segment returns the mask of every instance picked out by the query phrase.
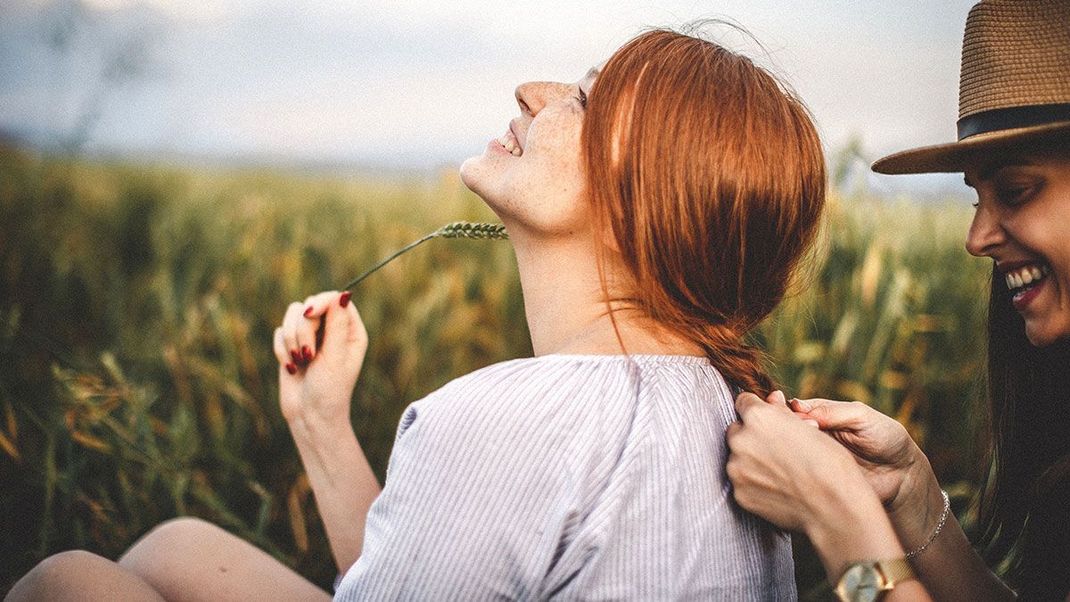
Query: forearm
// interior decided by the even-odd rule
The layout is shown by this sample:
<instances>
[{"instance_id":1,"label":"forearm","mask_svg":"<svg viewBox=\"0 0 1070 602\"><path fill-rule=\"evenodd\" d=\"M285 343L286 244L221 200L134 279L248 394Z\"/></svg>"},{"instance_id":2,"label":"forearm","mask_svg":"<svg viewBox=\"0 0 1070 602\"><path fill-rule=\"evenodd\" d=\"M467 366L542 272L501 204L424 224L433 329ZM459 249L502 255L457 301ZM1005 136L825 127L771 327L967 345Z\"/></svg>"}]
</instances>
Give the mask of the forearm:
<instances>
[{"instance_id":1,"label":"forearm","mask_svg":"<svg viewBox=\"0 0 1070 602\"><path fill-rule=\"evenodd\" d=\"M363 542L365 523L368 510L382 489L369 465L348 420L326 421L313 415L296 417L290 421L289 425L312 489L339 572L344 573L359 558Z\"/></svg>"},{"instance_id":2,"label":"forearm","mask_svg":"<svg viewBox=\"0 0 1070 602\"><path fill-rule=\"evenodd\" d=\"M890 509L889 516L900 540L907 550L917 550L925 545L924 549L910 560L916 573L935 598L941 600L984 601L1013 600L1016 596L988 567L971 545L955 516L949 512L945 523L934 539L944 505L941 489L927 461L923 456L916 469L904 482L904 490Z\"/></svg>"},{"instance_id":3,"label":"forearm","mask_svg":"<svg viewBox=\"0 0 1070 602\"><path fill-rule=\"evenodd\" d=\"M835 583L850 564L860 561L890 559L904 556L903 549L879 500L870 491L862 491L855 494L837 491L820 505L821 511L808 526L807 534L826 570L831 583Z\"/></svg>"},{"instance_id":4,"label":"forearm","mask_svg":"<svg viewBox=\"0 0 1070 602\"><path fill-rule=\"evenodd\" d=\"M835 585L848 567L855 562L864 561L890 560L904 557L904 552L885 510L876 497L869 491L860 491L855 494L840 491L823 505L823 511L809 527L807 533L826 570L830 583ZM922 602L931 599L924 586L918 580L909 580L897 584L883 599L889 602Z\"/></svg>"}]
</instances>

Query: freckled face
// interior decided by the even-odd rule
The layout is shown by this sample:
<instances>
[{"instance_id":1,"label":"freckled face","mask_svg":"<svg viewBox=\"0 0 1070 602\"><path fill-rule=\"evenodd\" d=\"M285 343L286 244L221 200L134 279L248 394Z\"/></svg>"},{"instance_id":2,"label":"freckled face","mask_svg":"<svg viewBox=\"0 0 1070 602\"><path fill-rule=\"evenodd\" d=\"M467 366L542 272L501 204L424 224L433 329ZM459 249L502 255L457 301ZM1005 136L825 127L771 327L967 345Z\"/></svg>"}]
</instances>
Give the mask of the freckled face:
<instances>
[{"instance_id":1,"label":"freckled face","mask_svg":"<svg viewBox=\"0 0 1070 602\"><path fill-rule=\"evenodd\" d=\"M512 120L504 136L490 141L482 155L468 159L461 167L462 181L488 203L510 230L523 230L531 234L547 236L576 233L590 227L580 140L587 94L598 72L592 69L582 80L571 84L552 82L532 82L519 85L515 94L521 114Z\"/></svg>"},{"instance_id":2,"label":"freckled face","mask_svg":"<svg viewBox=\"0 0 1070 602\"><path fill-rule=\"evenodd\" d=\"M976 189L978 200L976 212L968 234L966 248L972 255L993 258L1014 295L1013 304L1024 318L1027 338L1033 345L1042 346L1070 337L1070 155L1065 152L1014 156L966 170L966 181Z\"/></svg>"}]
</instances>

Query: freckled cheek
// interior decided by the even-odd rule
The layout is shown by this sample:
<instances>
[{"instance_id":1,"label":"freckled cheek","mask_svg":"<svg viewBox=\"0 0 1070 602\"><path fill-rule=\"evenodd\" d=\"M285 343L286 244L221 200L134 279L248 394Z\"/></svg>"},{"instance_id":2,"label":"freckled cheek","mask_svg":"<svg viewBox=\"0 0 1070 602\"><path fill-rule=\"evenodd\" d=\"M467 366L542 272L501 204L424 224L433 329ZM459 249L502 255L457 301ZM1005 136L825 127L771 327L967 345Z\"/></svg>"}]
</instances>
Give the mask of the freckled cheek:
<instances>
[{"instance_id":1,"label":"freckled cheek","mask_svg":"<svg viewBox=\"0 0 1070 602\"><path fill-rule=\"evenodd\" d=\"M543 128L536 131L530 129L526 144L525 152L529 149L542 153L569 156L571 155L570 149L574 149L578 153L580 142L580 132L578 128L559 127Z\"/></svg>"}]
</instances>

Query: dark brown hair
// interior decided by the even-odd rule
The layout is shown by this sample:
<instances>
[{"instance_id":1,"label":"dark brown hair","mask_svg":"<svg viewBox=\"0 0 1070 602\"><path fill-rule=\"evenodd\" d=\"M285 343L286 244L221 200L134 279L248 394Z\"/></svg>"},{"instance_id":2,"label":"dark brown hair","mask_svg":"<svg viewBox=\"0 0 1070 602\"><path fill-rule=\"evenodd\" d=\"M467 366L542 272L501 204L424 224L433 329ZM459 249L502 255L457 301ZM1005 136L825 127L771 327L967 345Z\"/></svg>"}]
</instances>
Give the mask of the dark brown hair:
<instances>
[{"instance_id":1,"label":"dark brown hair","mask_svg":"<svg viewBox=\"0 0 1070 602\"><path fill-rule=\"evenodd\" d=\"M631 279L626 300L650 318L698 344L729 383L765 396L774 386L761 365L761 354L742 340L745 334L770 313L783 297L796 266L814 238L825 201L826 181L824 160L818 135L805 107L771 75L747 58L706 40L666 30L653 30L638 36L619 49L604 66L591 91L582 134L590 197L600 232L610 232Z\"/></svg>"},{"instance_id":2,"label":"dark brown hair","mask_svg":"<svg viewBox=\"0 0 1070 602\"><path fill-rule=\"evenodd\" d=\"M983 481L980 504L979 533L986 561L993 566L1005 565L1006 576L1024 600L1063 600L1070 589L1070 509L1070 417L1070 342L1062 341L1046 347L1034 347L1026 338L1024 320L1013 307L1004 275L993 269L989 313L988 369L990 468Z\"/></svg>"}]
</instances>

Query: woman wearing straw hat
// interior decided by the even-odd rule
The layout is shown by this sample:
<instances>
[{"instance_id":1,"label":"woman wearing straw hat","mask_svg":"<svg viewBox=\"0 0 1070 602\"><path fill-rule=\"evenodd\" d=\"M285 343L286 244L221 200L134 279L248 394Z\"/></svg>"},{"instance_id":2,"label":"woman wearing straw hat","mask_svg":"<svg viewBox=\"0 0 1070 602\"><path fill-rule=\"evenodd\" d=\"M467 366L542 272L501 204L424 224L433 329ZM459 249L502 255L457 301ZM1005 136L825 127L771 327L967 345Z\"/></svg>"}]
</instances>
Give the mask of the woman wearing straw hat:
<instances>
[{"instance_id":1,"label":"woman wearing straw hat","mask_svg":"<svg viewBox=\"0 0 1070 602\"><path fill-rule=\"evenodd\" d=\"M808 533L841 600L905 600L922 598L922 586L936 599L980 600L1013 599L1012 586L1025 599L1070 600L1070 413L1063 408L1070 400L1070 3L1065 0L982 0L968 15L963 43L957 142L900 152L875 162L874 169L884 174L962 172L979 199L965 245L971 254L994 260L989 313L988 386L992 460L983 487L980 508L980 554L974 551L954 516L926 457L897 422L862 404L815 399L785 401L778 391L764 400L746 392L736 399L741 421L729 429L729 472L739 504L783 527ZM1003 584L988 567L1002 567L1009 583Z\"/></svg>"}]
</instances>

